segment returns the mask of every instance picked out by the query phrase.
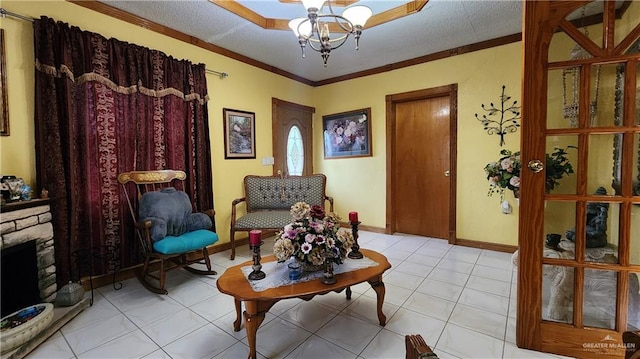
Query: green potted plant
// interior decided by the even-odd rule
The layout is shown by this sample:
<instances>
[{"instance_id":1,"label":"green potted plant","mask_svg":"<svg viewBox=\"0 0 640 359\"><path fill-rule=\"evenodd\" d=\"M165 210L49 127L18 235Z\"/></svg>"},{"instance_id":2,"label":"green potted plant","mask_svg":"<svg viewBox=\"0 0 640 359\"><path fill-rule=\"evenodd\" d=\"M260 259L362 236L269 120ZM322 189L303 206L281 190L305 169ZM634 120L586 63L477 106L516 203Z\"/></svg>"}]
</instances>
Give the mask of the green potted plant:
<instances>
[{"instance_id":1,"label":"green potted plant","mask_svg":"<svg viewBox=\"0 0 640 359\"><path fill-rule=\"evenodd\" d=\"M559 180L565 176L574 173L573 168L568 159L566 149L554 147L554 151L550 154L546 153L546 163L545 172L546 176L545 181L545 191L548 193L559 185ZM578 149L575 146L567 146L567 149L571 148Z\"/></svg>"}]
</instances>

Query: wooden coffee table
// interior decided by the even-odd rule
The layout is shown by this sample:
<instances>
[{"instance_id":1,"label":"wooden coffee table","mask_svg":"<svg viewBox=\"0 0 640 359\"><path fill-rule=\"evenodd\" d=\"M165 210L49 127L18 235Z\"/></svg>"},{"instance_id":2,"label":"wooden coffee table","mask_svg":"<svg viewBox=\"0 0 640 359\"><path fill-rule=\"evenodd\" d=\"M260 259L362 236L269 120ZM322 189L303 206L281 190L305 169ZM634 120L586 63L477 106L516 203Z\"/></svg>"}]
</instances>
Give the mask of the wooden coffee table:
<instances>
[{"instance_id":1,"label":"wooden coffee table","mask_svg":"<svg viewBox=\"0 0 640 359\"><path fill-rule=\"evenodd\" d=\"M240 315L241 309L241 302L245 301L245 310L244 314L246 331L250 350L248 357L253 359L257 358L256 345L256 333L269 309L280 300L292 298L300 298L307 301L318 295L323 295L330 292L340 292L346 288L346 300L351 299L351 286L364 282L370 283L377 295L377 315L381 326L386 325L386 317L382 311L385 293L385 289L382 279L383 272L391 267L386 257L372 250L359 249L365 256L378 263L377 266L360 269L336 275L337 283L330 285L323 284L319 279L273 288L258 292L254 291L240 268L253 264L249 261L229 268L217 279L217 286L220 292L234 296L237 317L233 324L235 331L240 331L241 327ZM271 262L276 260L273 255L262 258L261 263Z\"/></svg>"}]
</instances>

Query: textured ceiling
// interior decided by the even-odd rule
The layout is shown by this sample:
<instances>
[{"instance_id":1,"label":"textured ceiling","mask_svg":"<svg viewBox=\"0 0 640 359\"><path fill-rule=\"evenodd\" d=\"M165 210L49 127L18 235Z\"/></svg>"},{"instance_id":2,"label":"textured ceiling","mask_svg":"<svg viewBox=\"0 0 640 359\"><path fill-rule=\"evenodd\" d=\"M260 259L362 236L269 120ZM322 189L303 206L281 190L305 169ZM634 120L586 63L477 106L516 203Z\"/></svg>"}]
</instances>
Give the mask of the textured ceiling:
<instances>
[{"instance_id":1,"label":"textured ceiling","mask_svg":"<svg viewBox=\"0 0 640 359\"><path fill-rule=\"evenodd\" d=\"M364 30L360 42L360 49L355 52L353 39L349 39L342 47L331 52L327 67L323 66L320 54L307 49L307 57L303 59L297 40L291 31L265 29L206 0L172 1L145 1L101 0L102 3L176 30L237 53L312 81L320 81L387 65L462 46L521 32L522 2L505 0L497 1L470 1L430 0L421 11ZM283 4L276 0L241 0L240 3L265 18L289 19L306 15L301 4ZM409 2L401 0L361 0L359 4L368 5L376 12ZM224 68L209 64L214 70L226 72ZM334 7L334 12L341 13L343 9Z\"/></svg>"}]
</instances>

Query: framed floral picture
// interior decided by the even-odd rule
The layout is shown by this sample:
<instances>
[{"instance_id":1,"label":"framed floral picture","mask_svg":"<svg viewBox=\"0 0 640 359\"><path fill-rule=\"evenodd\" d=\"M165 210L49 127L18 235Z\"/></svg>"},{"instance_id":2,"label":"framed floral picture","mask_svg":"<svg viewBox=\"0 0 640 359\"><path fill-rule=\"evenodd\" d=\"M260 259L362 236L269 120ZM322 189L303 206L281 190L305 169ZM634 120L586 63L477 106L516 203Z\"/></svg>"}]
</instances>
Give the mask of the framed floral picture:
<instances>
[{"instance_id":1,"label":"framed floral picture","mask_svg":"<svg viewBox=\"0 0 640 359\"><path fill-rule=\"evenodd\" d=\"M223 110L224 126L224 135L225 159L256 159L255 138L255 113L224 108Z\"/></svg>"},{"instance_id":2,"label":"framed floral picture","mask_svg":"<svg viewBox=\"0 0 640 359\"><path fill-rule=\"evenodd\" d=\"M371 123L371 108L365 108L331 115L323 116L324 156L325 159L352 157L363 157L372 156Z\"/></svg>"}]
</instances>

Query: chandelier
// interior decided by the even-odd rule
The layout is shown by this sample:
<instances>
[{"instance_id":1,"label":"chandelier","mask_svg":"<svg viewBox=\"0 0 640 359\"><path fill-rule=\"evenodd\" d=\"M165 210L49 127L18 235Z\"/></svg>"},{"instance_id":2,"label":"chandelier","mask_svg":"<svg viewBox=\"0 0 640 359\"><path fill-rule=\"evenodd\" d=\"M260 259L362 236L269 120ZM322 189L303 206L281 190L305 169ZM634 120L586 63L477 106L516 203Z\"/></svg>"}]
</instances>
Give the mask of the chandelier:
<instances>
[{"instance_id":1,"label":"chandelier","mask_svg":"<svg viewBox=\"0 0 640 359\"><path fill-rule=\"evenodd\" d=\"M325 68L331 51L340 47L345 43L349 35L353 35L355 40L355 49L358 50L359 42L363 27L372 14L372 10L365 6L353 6L345 9L342 15L334 14L331 4L331 0L302 0L303 5L307 11L307 18L295 18L289 22L289 26L297 37L302 51L302 57L305 58L305 49L308 44L310 48L321 54ZM345 33L334 38L330 38L329 23L336 23ZM329 14L323 14L319 12L327 2Z\"/></svg>"}]
</instances>

